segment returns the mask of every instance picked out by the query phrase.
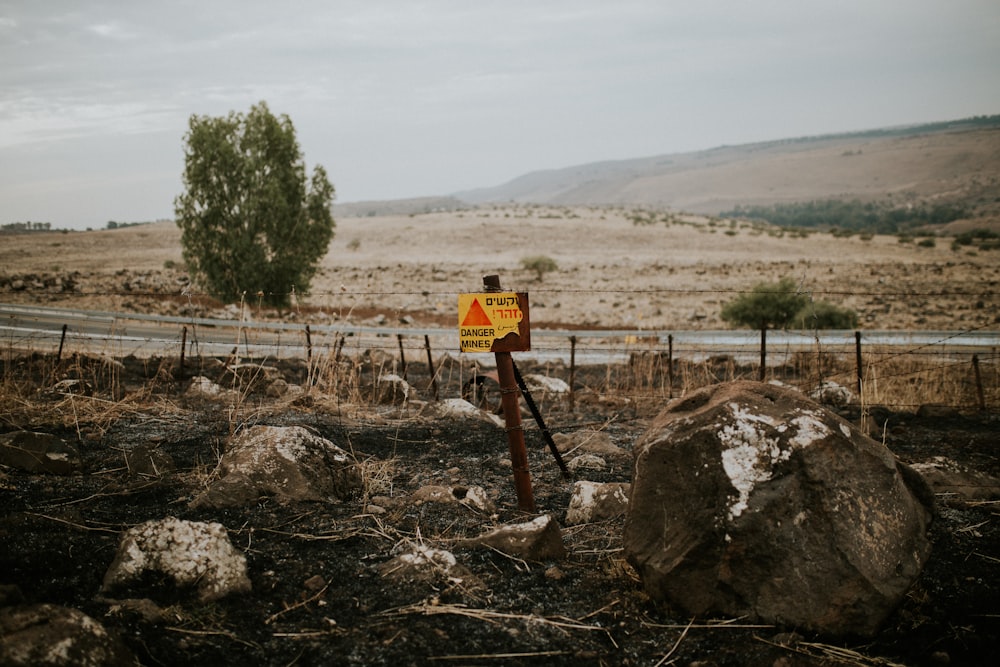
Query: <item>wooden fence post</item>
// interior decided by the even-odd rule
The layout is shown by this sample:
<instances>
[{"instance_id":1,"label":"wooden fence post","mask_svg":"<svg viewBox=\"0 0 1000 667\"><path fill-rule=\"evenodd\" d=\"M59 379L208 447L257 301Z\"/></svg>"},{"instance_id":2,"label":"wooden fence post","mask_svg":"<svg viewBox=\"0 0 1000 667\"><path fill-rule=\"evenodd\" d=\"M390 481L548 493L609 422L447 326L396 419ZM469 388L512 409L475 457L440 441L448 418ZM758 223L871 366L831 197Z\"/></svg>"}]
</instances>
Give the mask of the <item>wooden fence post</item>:
<instances>
[{"instance_id":1,"label":"wooden fence post","mask_svg":"<svg viewBox=\"0 0 1000 667\"><path fill-rule=\"evenodd\" d=\"M403 342L403 334L397 334L398 345L399 349L401 364L401 371L403 379L406 380L407 378L407 365L404 351Z\"/></svg>"},{"instance_id":2,"label":"wooden fence post","mask_svg":"<svg viewBox=\"0 0 1000 667\"><path fill-rule=\"evenodd\" d=\"M668 365L667 367L668 383L668 398L673 398L674 373L673 358L673 338L672 334L668 334L668 357L667 361Z\"/></svg>"},{"instance_id":3,"label":"wooden fence post","mask_svg":"<svg viewBox=\"0 0 1000 667\"><path fill-rule=\"evenodd\" d=\"M974 372L978 398L979 408L980 412L985 412L986 409L985 396L979 363L978 355L974 354L972 357L972 365Z\"/></svg>"},{"instance_id":4,"label":"wooden fence post","mask_svg":"<svg viewBox=\"0 0 1000 667\"><path fill-rule=\"evenodd\" d=\"M569 405L571 413L575 411L575 395L574 390L576 366L575 360L576 352L577 337L574 335L570 337L571 349L570 360L569 383Z\"/></svg>"},{"instance_id":5,"label":"wooden fence post","mask_svg":"<svg viewBox=\"0 0 1000 667\"><path fill-rule=\"evenodd\" d=\"M178 375L178 379L184 379L184 371L187 334L187 326L182 326L182 337L179 361Z\"/></svg>"},{"instance_id":6,"label":"wooden fence post","mask_svg":"<svg viewBox=\"0 0 1000 667\"><path fill-rule=\"evenodd\" d=\"M429 372L431 376L431 386L433 390L434 399L437 400L439 399L437 379L436 378L436 370L434 366L429 338L429 336L425 334L424 338L428 364Z\"/></svg>"},{"instance_id":7,"label":"wooden fence post","mask_svg":"<svg viewBox=\"0 0 1000 667\"><path fill-rule=\"evenodd\" d=\"M765 321L761 327L760 358L759 381L764 382L766 375L766 339L767 325Z\"/></svg>"},{"instance_id":8,"label":"wooden fence post","mask_svg":"<svg viewBox=\"0 0 1000 667\"><path fill-rule=\"evenodd\" d=\"M855 346L856 368L856 379L857 389L859 401L862 393L863 372L861 340L861 331L855 331Z\"/></svg>"}]
</instances>

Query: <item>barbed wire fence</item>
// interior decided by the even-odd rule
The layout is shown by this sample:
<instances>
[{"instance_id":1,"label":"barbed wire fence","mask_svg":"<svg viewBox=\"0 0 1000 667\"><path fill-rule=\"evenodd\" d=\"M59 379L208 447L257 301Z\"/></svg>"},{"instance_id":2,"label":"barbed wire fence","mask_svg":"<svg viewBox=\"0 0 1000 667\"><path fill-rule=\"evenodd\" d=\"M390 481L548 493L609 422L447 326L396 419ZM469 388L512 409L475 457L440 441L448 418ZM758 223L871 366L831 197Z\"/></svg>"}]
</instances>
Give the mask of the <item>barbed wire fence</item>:
<instances>
[{"instance_id":1,"label":"barbed wire fence","mask_svg":"<svg viewBox=\"0 0 1000 667\"><path fill-rule=\"evenodd\" d=\"M809 393L834 385L850 390L854 404L913 411L930 405L966 412L994 414L1000 405L1000 325L987 319L998 301L998 292L951 288L938 291L862 292L813 290L812 296L871 297L899 299L938 297L976 299L985 313L976 324L949 331L787 331L652 329L604 329L572 325L555 328L532 322L532 352L516 355L520 363L530 363L542 373L563 377L574 391L583 389L581 369L605 368L603 389L626 401L670 399L707 383L745 379L785 382ZM174 356L182 360L215 356L229 360L298 359L314 365L322 359L378 355L382 369L394 372L425 364L437 398L439 377L443 387L453 386L455 378L441 375L459 367L459 385L479 369L491 367L491 355L458 353L457 311L454 326L415 324L428 302L455 303L459 292L435 290L385 291L345 290L330 293L290 294L291 308L284 313L269 312L261 306L264 294L247 295L239 307L214 308L230 317L209 317L211 298L186 288L178 292L128 290L57 293L61 304L89 298L172 301L188 313L168 316L119 311L79 311L24 304L35 312L8 322L2 333L7 356L28 352L54 353L59 357L77 353L119 357ZM748 292L741 290L686 290L666 288L653 290L543 289L544 298L571 301L575 295L711 295L734 297ZM55 291L44 286L40 293L19 294L19 300L41 300ZM371 306L388 302L380 315L370 315Z\"/></svg>"}]
</instances>

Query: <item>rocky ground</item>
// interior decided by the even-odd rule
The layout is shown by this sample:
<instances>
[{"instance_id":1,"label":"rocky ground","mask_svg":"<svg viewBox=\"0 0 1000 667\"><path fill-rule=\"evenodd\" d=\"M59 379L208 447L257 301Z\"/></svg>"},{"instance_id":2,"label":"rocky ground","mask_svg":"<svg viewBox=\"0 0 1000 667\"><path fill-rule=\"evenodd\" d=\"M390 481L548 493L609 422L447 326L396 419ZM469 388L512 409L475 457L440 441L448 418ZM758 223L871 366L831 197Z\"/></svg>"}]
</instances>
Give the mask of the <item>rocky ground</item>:
<instances>
[{"instance_id":1,"label":"rocky ground","mask_svg":"<svg viewBox=\"0 0 1000 667\"><path fill-rule=\"evenodd\" d=\"M532 664L649 665L978 665L991 663L1000 647L1000 521L996 496L984 488L977 498L939 487L932 556L919 580L875 638L833 638L797 633L795 628L756 625L751 619L689 618L649 599L621 552L622 519L570 526L565 520L573 481L628 482L631 477L630 449L664 400L638 400L625 367L580 369L572 409L566 395L537 395L540 410L554 433L600 430L616 448L602 453L603 467L578 468L564 478L534 426L526 434L536 508L562 524L566 557L533 561L461 544L462 539L535 516L518 510L504 430L482 417L436 417L428 397L429 379L414 365L407 378L420 394L406 403L376 395L370 366L349 364L352 401L321 382L307 392L294 389L311 384L306 366L293 362L271 364L273 371L243 374L236 393L212 397L188 392L192 377L174 380L171 360L125 360L110 373L108 361L77 359L58 367L48 358L6 359L3 380L5 411L0 431L23 429L52 432L79 447L83 470L65 477L0 468L0 577L6 603L51 603L81 610L109 628L144 665L205 664L282 665ZM256 424L304 426L352 453L366 473L365 492L339 503L257 501L234 509L191 508L190 502L218 473L219 458L232 431ZM108 595L100 590L124 529L166 516L221 523L248 562L252 591L209 603L154 576ZM943 457L985 475L1000 478L996 416L895 414L878 414L886 443L904 462L921 464ZM464 569L463 576L389 576L383 565L414 544L449 550ZM417 502L412 495L431 485L462 491L481 486L493 506L486 511L458 502ZM127 453L146 446L165 456L162 469L132 470ZM58 378L89 377L84 395L67 388L47 393ZM233 385L217 360L201 360L203 375ZM564 367L521 368L568 380ZM460 396L458 382L443 382L442 397ZM274 390L279 378L293 390Z\"/></svg>"}]
</instances>

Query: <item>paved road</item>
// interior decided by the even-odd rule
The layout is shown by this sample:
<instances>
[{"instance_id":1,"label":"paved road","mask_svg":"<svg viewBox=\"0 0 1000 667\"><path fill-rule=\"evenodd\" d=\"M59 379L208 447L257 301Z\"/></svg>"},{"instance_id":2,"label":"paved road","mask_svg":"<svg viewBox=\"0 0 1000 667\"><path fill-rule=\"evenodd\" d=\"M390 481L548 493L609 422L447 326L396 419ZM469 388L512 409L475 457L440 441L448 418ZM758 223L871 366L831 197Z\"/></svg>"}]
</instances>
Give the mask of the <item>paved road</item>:
<instances>
[{"instance_id":1,"label":"paved road","mask_svg":"<svg viewBox=\"0 0 1000 667\"><path fill-rule=\"evenodd\" d=\"M237 344L241 354L257 357L305 357L308 353L306 324L287 322L260 322L88 311L25 305L0 304L0 341L10 350L56 351L62 342L66 350L126 356L176 355L180 352L182 338L187 338L188 354L228 355ZM518 358L569 359L571 336L577 339L576 363L604 363L628 360L630 352L652 349L665 351L669 340L676 356L695 360L718 353L752 358L760 352L760 332L748 331L551 330L532 328L532 353L518 353ZM458 328L423 328L396 324L378 325L334 324L330 325L309 325L309 338L314 354L336 347L342 339L345 351L381 348L398 354L401 336L408 360L424 353L425 335L436 353L458 350ZM862 344L925 350L943 354L995 353L1000 344L1000 329L973 331L862 331ZM797 332L768 331L767 336L768 357L772 363L783 362L782 354L820 346L824 349L854 352L855 331Z\"/></svg>"}]
</instances>

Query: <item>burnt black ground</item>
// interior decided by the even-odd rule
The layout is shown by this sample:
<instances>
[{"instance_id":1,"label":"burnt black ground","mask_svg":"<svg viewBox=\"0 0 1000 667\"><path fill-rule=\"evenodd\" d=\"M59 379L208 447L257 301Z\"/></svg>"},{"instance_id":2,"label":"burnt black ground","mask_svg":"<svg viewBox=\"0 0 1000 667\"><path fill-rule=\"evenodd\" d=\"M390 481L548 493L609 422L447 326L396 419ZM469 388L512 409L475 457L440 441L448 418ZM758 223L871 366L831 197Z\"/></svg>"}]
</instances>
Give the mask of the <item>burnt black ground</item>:
<instances>
[{"instance_id":1,"label":"burnt black ground","mask_svg":"<svg viewBox=\"0 0 1000 667\"><path fill-rule=\"evenodd\" d=\"M739 619L691 619L650 601L620 552L621 521L563 528L569 557L557 562L526 562L494 552L457 547L455 540L480 534L488 527L529 518L518 511L503 430L475 420L397 419L394 411L367 420L348 417L331 402L297 401L272 410L260 391L249 396L261 409L250 413L255 423L306 426L367 461L392 461L392 495L402 497L427 484L480 486L495 495L496 516L485 516L460 505L401 505L380 516L366 513L362 499L333 504L306 503L283 505L263 497L254 506L224 511L190 509L188 503L213 470L233 423L226 404L185 399L170 383L155 384L149 410L127 411L109 423L47 427L80 448L85 471L70 477L41 476L5 469L0 492L0 584L17 584L27 603L46 602L79 608L119 634L143 664L346 665L470 664L555 665L649 665L662 664L741 665L898 664L915 665L991 665L1000 649L1000 519L997 505L939 498L939 515L932 527L934 550L922 576L876 638L835 639L795 634L795 628L751 627ZM211 603L199 603L190 592L150 581L106 600L98 591L124 528L166 516L223 523L248 560L253 592ZM888 414L887 445L908 463L942 455L1000 475L998 423L988 416L925 420L908 414ZM604 427L618 446L629 449L652 413L611 392L601 396L583 391L573 413L562 398L538 400L553 432ZM474 576L462 581L389 581L376 572L398 546L418 542L452 550ZM536 505L563 523L573 480L564 480L537 432L530 428L527 437ZM133 476L124 465L123 450L151 443L173 458L178 469L157 477ZM116 390L125 395L151 383L159 372L155 364L127 362ZM602 481L630 481L630 459L611 459L608 470L576 477ZM163 614L149 619L119 602L126 598L151 598ZM47 426L17 412L3 423L4 430ZM581 388L609 382L603 367L577 377ZM291 365L281 369L289 382L303 382L304 369ZM832 658L832 646L854 650L854 664ZM456 395L459 388L443 383L442 396ZM426 378L410 378L421 389Z\"/></svg>"}]
</instances>

